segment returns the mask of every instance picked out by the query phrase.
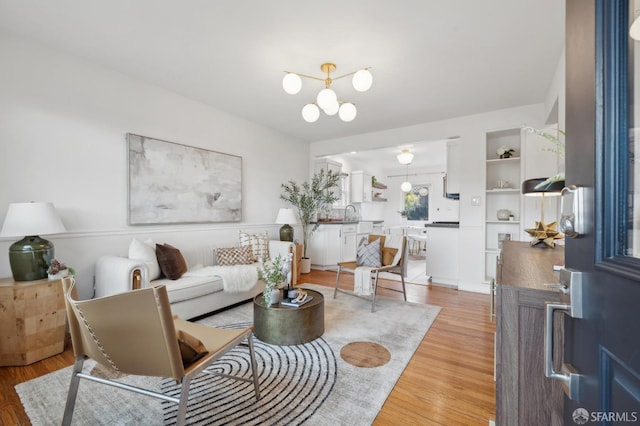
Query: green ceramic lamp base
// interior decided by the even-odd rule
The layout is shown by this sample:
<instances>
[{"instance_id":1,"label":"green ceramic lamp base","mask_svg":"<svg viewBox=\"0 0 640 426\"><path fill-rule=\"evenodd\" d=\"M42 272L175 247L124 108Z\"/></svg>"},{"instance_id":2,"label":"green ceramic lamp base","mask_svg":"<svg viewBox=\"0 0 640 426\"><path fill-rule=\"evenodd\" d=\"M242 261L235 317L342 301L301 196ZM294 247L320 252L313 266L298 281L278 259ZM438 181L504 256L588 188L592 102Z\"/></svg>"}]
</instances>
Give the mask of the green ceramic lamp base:
<instances>
[{"instance_id":1,"label":"green ceramic lamp base","mask_svg":"<svg viewBox=\"0 0 640 426\"><path fill-rule=\"evenodd\" d=\"M293 242L293 237L294 229L290 225L286 224L280 228L280 241L286 241Z\"/></svg>"},{"instance_id":2,"label":"green ceramic lamp base","mask_svg":"<svg viewBox=\"0 0 640 426\"><path fill-rule=\"evenodd\" d=\"M28 236L11 245L9 249L9 259L14 281L32 281L47 278L47 270L51 261L54 257L54 247L51 242L37 236Z\"/></svg>"}]
</instances>

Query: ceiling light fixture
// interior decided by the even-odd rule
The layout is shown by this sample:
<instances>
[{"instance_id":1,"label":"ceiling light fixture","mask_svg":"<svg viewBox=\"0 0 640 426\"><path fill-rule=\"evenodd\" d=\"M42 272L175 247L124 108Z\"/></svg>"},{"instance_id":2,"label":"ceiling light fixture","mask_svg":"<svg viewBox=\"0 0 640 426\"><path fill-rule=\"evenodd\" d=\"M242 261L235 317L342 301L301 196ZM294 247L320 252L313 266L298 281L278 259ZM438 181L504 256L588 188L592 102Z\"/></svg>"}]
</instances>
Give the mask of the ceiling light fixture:
<instances>
[{"instance_id":1,"label":"ceiling light fixture","mask_svg":"<svg viewBox=\"0 0 640 426\"><path fill-rule=\"evenodd\" d=\"M326 73L326 78L321 78L287 71L282 82L283 88L286 93L293 95L299 93L302 87L302 77L321 81L325 83L325 88L321 90L316 97L316 101L306 104L302 110L302 115L304 120L311 123L317 121L320 115L320 108L324 111L326 115L332 116L338 114L341 120L347 122L354 120L357 114L357 109L353 103L339 100L336 94L331 88L333 81L349 76L353 76L352 80L352 84L355 90L359 92L366 92L372 85L373 79L368 67L333 78L331 78L331 73L335 71L336 65L332 63L323 63L320 68L323 73Z\"/></svg>"},{"instance_id":2,"label":"ceiling light fixture","mask_svg":"<svg viewBox=\"0 0 640 426\"><path fill-rule=\"evenodd\" d=\"M398 160L400 164L405 165L409 164L413 161L414 154L412 153L407 149L403 149L400 154L397 155L397 160Z\"/></svg>"}]
</instances>

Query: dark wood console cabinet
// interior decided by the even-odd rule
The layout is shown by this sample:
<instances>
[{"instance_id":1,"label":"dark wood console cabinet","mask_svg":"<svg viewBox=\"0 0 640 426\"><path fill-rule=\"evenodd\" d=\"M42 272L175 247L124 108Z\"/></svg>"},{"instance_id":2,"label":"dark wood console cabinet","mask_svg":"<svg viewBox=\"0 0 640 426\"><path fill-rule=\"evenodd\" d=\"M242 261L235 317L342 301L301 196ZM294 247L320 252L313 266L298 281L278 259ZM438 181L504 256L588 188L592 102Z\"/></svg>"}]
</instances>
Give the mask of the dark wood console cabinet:
<instances>
[{"instance_id":1,"label":"dark wood console cabinet","mask_svg":"<svg viewBox=\"0 0 640 426\"><path fill-rule=\"evenodd\" d=\"M531 247L528 242L505 241L502 248L496 277L497 290L496 357L496 424L501 426L562 425L564 393L559 382L546 378L544 372L544 330L545 302L560 302L561 292L547 288L544 284L557 284L559 274L553 270L553 265L564 265L564 247L559 246L554 249ZM559 365L562 345L562 314L558 314L554 322L557 352L554 357Z\"/></svg>"}]
</instances>

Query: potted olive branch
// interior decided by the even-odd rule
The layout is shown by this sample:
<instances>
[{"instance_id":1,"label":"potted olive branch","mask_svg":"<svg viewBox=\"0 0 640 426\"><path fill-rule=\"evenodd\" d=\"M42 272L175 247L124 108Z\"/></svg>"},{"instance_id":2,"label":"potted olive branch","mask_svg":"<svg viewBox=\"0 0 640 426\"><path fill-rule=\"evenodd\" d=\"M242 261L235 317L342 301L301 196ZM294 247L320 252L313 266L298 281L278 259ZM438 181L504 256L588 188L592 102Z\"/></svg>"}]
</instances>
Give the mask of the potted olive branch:
<instances>
[{"instance_id":1,"label":"potted olive branch","mask_svg":"<svg viewBox=\"0 0 640 426\"><path fill-rule=\"evenodd\" d=\"M330 190L338 185L339 176L331 171L326 172L323 170L314 174L310 181L306 181L300 184L292 180L286 183L281 185L283 192L280 197L283 200L288 202L296 209L301 223L303 236L303 262L305 265L301 267L301 272L310 272L310 261L307 255L308 242L310 237L317 228L318 224L311 224L312 220L318 211L325 207L333 204L339 198Z\"/></svg>"}]
</instances>

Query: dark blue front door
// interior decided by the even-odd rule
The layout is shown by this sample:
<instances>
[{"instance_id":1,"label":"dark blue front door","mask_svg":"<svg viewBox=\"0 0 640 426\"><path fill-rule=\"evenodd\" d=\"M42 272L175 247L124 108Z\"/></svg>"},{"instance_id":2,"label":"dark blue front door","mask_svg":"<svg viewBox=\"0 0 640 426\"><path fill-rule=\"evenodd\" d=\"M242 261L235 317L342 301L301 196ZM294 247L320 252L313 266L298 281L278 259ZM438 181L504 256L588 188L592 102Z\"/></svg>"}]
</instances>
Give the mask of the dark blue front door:
<instances>
[{"instance_id":1,"label":"dark blue front door","mask_svg":"<svg viewBox=\"0 0 640 426\"><path fill-rule=\"evenodd\" d=\"M640 97L635 86L640 87L640 52L640 42L629 38L629 29L639 5L633 0L567 0L566 81L566 183L585 188L584 216L585 234L580 237L566 241L566 267L583 272L583 298L584 314L582 319L567 319L565 326L565 362L572 364L582 376L579 399L565 401L565 424L613 424L640 423L640 160L636 165L635 152L640 152Z\"/></svg>"}]
</instances>

